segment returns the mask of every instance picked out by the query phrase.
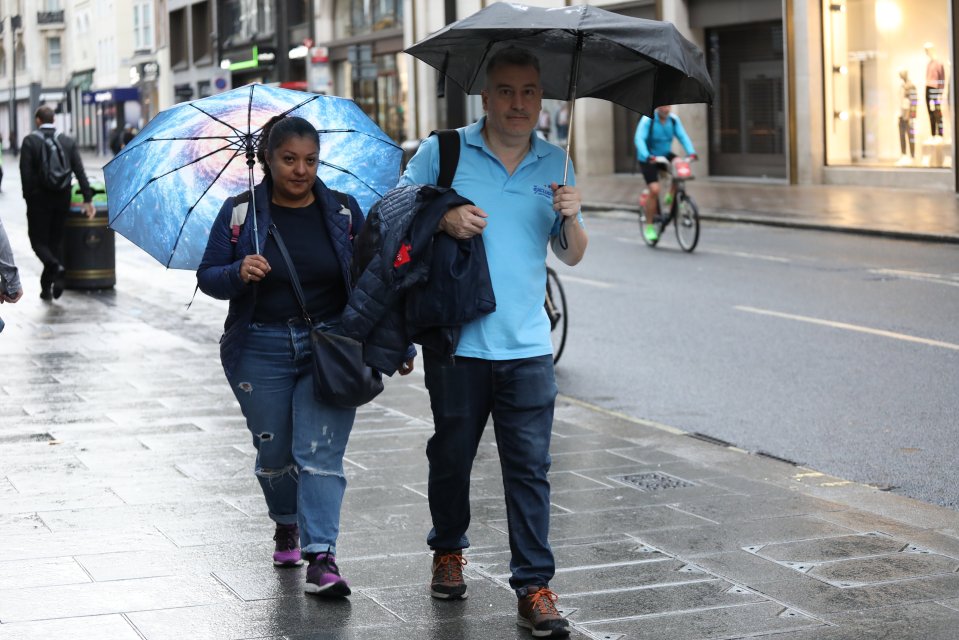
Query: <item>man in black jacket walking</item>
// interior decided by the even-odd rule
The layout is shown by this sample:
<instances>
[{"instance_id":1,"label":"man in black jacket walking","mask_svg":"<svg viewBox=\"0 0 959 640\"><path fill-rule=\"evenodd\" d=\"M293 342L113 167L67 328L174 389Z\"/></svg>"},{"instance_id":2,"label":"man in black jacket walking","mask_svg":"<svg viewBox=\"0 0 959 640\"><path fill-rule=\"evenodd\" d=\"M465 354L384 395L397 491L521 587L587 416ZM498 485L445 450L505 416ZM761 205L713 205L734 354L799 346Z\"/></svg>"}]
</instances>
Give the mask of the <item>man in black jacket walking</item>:
<instances>
[{"instance_id":1,"label":"man in black jacket walking","mask_svg":"<svg viewBox=\"0 0 959 640\"><path fill-rule=\"evenodd\" d=\"M41 178L43 170L43 146L45 142L41 136L32 133L24 137L21 145L20 168L23 195L27 204L28 233L32 248L44 266L41 276L40 297L45 300L61 297L64 286L65 269L60 262L60 250L65 222L70 209L71 187L59 190L51 190L45 187ZM54 112L49 106L42 106L36 111L35 118L40 135L56 140L63 152L64 160L78 180L83 196L82 212L89 218L93 218L96 212L92 200L93 194L86 176L76 144L73 139L64 134L57 135L54 125Z\"/></svg>"}]
</instances>

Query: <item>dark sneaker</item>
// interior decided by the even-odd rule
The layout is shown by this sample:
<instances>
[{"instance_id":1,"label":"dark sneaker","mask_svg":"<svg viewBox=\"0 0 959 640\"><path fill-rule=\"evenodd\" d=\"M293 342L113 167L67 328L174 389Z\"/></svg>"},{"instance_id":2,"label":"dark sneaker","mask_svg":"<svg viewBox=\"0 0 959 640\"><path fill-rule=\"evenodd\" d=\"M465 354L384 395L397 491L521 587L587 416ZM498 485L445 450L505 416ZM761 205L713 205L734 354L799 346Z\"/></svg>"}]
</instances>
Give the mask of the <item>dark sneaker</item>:
<instances>
[{"instance_id":1,"label":"dark sneaker","mask_svg":"<svg viewBox=\"0 0 959 640\"><path fill-rule=\"evenodd\" d=\"M277 524L274 539L276 543L273 558L274 565L279 566L297 566L302 564L302 559L299 544L299 539L298 526L294 524L289 525Z\"/></svg>"},{"instance_id":2,"label":"dark sneaker","mask_svg":"<svg viewBox=\"0 0 959 640\"><path fill-rule=\"evenodd\" d=\"M64 267L60 266L57 271L52 284L52 298L57 299L61 297L65 287L65 277L66 271Z\"/></svg>"},{"instance_id":3,"label":"dark sneaker","mask_svg":"<svg viewBox=\"0 0 959 640\"><path fill-rule=\"evenodd\" d=\"M432 597L446 600L465 599L467 587L463 577L463 566L467 564L467 560L463 558L461 549L453 551L435 551L432 564L432 579L430 587Z\"/></svg>"},{"instance_id":4,"label":"dark sneaker","mask_svg":"<svg viewBox=\"0 0 959 640\"><path fill-rule=\"evenodd\" d=\"M326 597L344 597L351 595L351 590L346 581L341 577L333 555L328 553L320 553L310 560L307 573L305 592Z\"/></svg>"},{"instance_id":5,"label":"dark sneaker","mask_svg":"<svg viewBox=\"0 0 959 640\"><path fill-rule=\"evenodd\" d=\"M558 596L546 587L527 587L525 596L519 598L518 607L517 625L531 630L533 637L564 637L569 635L569 628L568 621L562 617L555 605Z\"/></svg>"}]
</instances>

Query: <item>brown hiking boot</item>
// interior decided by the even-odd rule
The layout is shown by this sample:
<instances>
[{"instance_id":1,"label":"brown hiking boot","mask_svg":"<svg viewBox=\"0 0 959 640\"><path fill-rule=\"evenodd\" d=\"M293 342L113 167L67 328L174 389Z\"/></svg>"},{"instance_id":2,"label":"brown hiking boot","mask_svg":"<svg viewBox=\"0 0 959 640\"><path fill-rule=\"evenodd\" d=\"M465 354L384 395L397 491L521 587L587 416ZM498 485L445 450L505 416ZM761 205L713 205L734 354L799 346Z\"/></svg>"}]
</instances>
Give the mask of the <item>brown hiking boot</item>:
<instances>
[{"instance_id":1,"label":"brown hiking boot","mask_svg":"<svg viewBox=\"0 0 959 640\"><path fill-rule=\"evenodd\" d=\"M467 597L466 591L467 587L463 577L463 566L468 563L462 555L462 550L446 551L434 551L432 567L431 595L435 598L448 600L463 599Z\"/></svg>"},{"instance_id":2,"label":"brown hiking boot","mask_svg":"<svg viewBox=\"0 0 959 640\"><path fill-rule=\"evenodd\" d=\"M562 637L570 635L568 621L562 617L555 605L558 596L546 587L531 587L525 587L526 595L519 598L517 624L522 627L530 629L534 637Z\"/></svg>"}]
</instances>

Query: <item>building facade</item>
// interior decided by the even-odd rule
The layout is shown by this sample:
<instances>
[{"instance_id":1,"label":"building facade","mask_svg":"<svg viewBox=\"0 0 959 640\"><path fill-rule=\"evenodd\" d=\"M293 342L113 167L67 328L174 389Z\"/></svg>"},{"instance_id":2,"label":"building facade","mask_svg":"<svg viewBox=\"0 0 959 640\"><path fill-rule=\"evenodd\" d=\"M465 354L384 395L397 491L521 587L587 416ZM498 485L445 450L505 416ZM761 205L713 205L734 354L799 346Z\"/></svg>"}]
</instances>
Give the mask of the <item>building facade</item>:
<instances>
[{"instance_id":1,"label":"building facade","mask_svg":"<svg viewBox=\"0 0 959 640\"><path fill-rule=\"evenodd\" d=\"M713 105L680 105L676 108L702 157L699 173L731 179L781 181L799 184L851 184L959 191L953 141L956 122L953 95L957 11L955 0L659 0L625 2L599 1L589 3L628 16L672 21L684 35L702 48L717 93ZM601 100L578 100L573 131L590 133L573 137L573 156L580 175L636 171L632 138L638 115ZM421 138L437 127L454 126L479 117L476 97L468 97L461 112L449 105L459 99L453 91L437 97L437 71L408 57L403 60L410 86L406 109L412 139ZM489 4L475 0L435 3L424 0L407 0L403 36L407 45ZM556 7L559 3L527 0L527 4Z\"/></svg>"},{"instance_id":2,"label":"building facade","mask_svg":"<svg viewBox=\"0 0 959 640\"><path fill-rule=\"evenodd\" d=\"M0 4L0 135L5 149L17 150L23 137L34 128L33 112L42 104L48 104L56 109L58 120L63 121L69 110L66 103L66 88L69 77L68 66L70 44L67 35L67 13L60 0L44 0L40 2L25 2L21 0L3 0Z\"/></svg>"}]
</instances>

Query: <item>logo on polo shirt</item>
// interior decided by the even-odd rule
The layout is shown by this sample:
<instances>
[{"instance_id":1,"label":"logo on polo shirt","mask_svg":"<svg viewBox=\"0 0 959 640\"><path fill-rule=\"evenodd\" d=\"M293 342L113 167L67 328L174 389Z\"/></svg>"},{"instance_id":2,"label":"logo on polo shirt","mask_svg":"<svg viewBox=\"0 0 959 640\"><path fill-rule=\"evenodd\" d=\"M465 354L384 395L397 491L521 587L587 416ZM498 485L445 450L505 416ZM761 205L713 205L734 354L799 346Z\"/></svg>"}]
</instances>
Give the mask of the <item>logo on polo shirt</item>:
<instances>
[{"instance_id":1,"label":"logo on polo shirt","mask_svg":"<svg viewBox=\"0 0 959 640\"><path fill-rule=\"evenodd\" d=\"M543 196L548 198L552 201L553 193L549 185L533 185L532 189L535 195Z\"/></svg>"}]
</instances>

